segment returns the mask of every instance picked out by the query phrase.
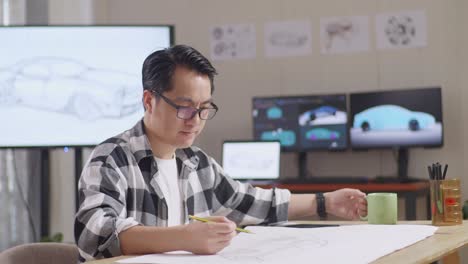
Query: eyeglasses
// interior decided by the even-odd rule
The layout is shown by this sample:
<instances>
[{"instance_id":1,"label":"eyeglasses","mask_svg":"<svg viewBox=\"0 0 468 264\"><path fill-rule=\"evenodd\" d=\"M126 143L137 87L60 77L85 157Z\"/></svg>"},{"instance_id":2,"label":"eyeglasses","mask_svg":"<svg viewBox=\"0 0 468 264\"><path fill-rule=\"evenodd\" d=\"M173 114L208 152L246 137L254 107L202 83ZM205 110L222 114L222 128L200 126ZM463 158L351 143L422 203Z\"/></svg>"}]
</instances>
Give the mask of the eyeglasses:
<instances>
[{"instance_id":1,"label":"eyeglasses","mask_svg":"<svg viewBox=\"0 0 468 264\"><path fill-rule=\"evenodd\" d=\"M211 107L206 108L202 107L203 108L197 108L185 106L182 106L178 105L168 98L163 95L159 92L155 90L151 90L154 94L161 97L164 101L177 110L177 116L179 119L188 120L192 119L197 113L202 120L209 120L213 118L216 114L218 110L218 108L215 104L211 102Z\"/></svg>"}]
</instances>

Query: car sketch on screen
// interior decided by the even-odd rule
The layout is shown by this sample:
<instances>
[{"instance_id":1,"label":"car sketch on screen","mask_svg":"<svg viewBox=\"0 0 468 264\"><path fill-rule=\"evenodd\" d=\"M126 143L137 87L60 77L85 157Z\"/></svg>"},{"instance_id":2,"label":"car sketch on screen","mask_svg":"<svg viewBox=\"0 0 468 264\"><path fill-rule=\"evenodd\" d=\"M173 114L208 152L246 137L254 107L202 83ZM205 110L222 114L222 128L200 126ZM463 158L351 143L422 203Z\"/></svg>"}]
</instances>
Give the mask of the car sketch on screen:
<instances>
[{"instance_id":1,"label":"car sketch on screen","mask_svg":"<svg viewBox=\"0 0 468 264\"><path fill-rule=\"evenodd\" d=\"M306 132L306 138L309 140L315 141L320 140L335 140L339 138L340 137L340 133L336 131L331 130L326 128L315 128Z\"/></svg>"},{"instance_id":2,"label":"car sketch on screen","mask_svg":"<svg viewBox=\"0 0 468 264\"><path fill-rule=\"evenodd\" d=\"M294 131L290 130L276 129L278 130L270 131L265 131L261 133L261 140L279 140L282 146L286 146L286 147L294 145L296 142L296 135Z\"/></svg>"},{"instance_id":3,"label":"car sketch on screen","mask_svg":"<svg viewBox=\"0 0 468 264\"><path fill-rule=\"evenodd\" d=\"M400 106L394 105L382 105L378 106L372 107L355 115L353 126L355 128L360 128L364 131L375 130L408 130L415 131L423 129L427 129L431 126L435 124L435 118L429 114L421 112L414 112Z\"/></svg>"},{"instance_id":4,"label":"car sketch on screen","mask_svg":"<svg viewBox=\"0 0 468 264\"><path fill-rule=\"evenodd\" d=\"M347 120L347 116L346 112L340 110L332 106L325 105L314 109L306 111L299 116L299 123L301 126L312 125L339 124L346 124Z\"/></svg>"},{"instance_id":5,"label":"car sketch on screen","mask_svg":"<svg viewBox=\"0 0 468 264\"><path fill-rule=\"evenodd\" d=\"M382 105L371 107L354 115L353 125L350 135L354 146L364 147L368 146L417 145L436 145L441 142L442 134L442 124L436 120L433 115L423 112L412 111L406 108L396 105Z\"/></svg>"},{"instance_id":6,"label":"car sketch on screen","mask_svg":"<svg viewBox=\"0 0 468 264\"><path fill-rule=\"evenodd\" d=\"M13 105L73 115L83 120L94 120L104 118L120 118L134 113L141 109L141 91L137 86L139 82L138 77L124 72L91 67L75 60L57 57L37 57L21 61L12 66L0 70L0 104L5 105Z\"/></svg>"}]
</instances>

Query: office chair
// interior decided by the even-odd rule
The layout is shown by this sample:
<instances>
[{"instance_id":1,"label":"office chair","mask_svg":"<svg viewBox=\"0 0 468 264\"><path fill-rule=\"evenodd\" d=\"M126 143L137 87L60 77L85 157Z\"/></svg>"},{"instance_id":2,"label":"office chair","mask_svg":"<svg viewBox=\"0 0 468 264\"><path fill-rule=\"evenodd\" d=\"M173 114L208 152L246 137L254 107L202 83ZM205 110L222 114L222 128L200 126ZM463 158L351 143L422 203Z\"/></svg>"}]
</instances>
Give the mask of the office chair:
<instances>
[{"instance_id":1,"label":"office chair","mask_svg":"<svg viewBox=\"0 0 468 264\"><path fill-rule=\"evenodd\" d=\"M0 264L27 264L31 263L38 264L74 264L78 263L78 250L77 245L60 243L34 243L21 245L10 248L0 253Z\"/></svg>"}]
</instances>

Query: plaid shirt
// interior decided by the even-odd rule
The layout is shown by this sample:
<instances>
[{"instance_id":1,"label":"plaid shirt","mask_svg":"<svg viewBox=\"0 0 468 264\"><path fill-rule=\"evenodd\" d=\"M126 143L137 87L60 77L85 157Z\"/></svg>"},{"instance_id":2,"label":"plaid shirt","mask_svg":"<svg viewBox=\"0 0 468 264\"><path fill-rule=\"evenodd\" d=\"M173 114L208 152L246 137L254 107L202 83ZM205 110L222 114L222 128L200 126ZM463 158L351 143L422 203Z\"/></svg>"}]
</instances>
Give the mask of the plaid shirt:
<instances>
[{"instance_id":1,"label":"plaid shirt","mask_svg":"<svg viewBox=\"0 0 468 264\"><path fill-rule=\"evenodd\" d=\"M149 142L145 133L142 119L131 129L98 145L94 150L83 170L78 186L80 207L76 215L74 228L75 238L80 254L80 261L121 255L118 233L136 225L157 226L167 226L168 208L159 183L161 179ZM222 168L212 158L197 147L176 150L176 161L179 173L178 179L185 211L182 213L188 223L188 215L206 216L217 215L225 216L240 225L269 223L287 220L290 191L278 189L267 190L253 187L249 184L238 182L225 175Z\"/></svg>"}]
</instances>

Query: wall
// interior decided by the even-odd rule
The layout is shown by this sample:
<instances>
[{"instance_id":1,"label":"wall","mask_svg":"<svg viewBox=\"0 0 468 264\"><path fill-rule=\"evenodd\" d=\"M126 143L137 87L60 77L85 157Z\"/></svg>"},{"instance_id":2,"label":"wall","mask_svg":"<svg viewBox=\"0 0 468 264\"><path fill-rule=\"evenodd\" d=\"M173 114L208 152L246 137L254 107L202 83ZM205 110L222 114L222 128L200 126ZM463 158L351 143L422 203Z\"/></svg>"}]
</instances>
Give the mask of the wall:
<instances>
[{"instance_id":1,"label":"wall","mask_svg":"<svg viewBox=\"0 0 468 264\"><path fill-rule=\"evenodd\" d=\"M251 96L347 92L436 85L443 85L443 95L445 130L445 146L440 149L411 149L409 173L412 177L426 178L425 165L433 161L450 162L450 175L460 175L463 170L463 149L460 143L462 136L462 120L466 115L462 110L462 92L458 77L460 73L460 36L457 31L462 29L457 11L462 1L404 1L380 1L362 0L349 2L335 1L280 1L195 1L138 1L138 5L124 0L107 1L107 12L96 20L105 23L154 24L163 23L176 25L176 42L190 44L209 56L209 27L213 25L236 23L254 23L257 30L257 59L236 61L214 62L220 74L216 81L215 101L222 107L216 118L210 121L198 143L216 158L220 157L221 142L225 139L240 139L251 138L252 125L250 113ZM380 12L425 9L428 19L428 46L423 48L391 51L376 51L373 31L371 30L371 51L347 55L320 55L318 44L318 30L319 18L325 16L364 15L372 16ZM361 175L372 176L384 174L390 175L395 173L396 169L392 151L381 151L332 153L313 153L309 155L309 170L316 175ZM313 27L313 54L309 56L275 59L265 58L263 54L263 24L269 20L311 19ZM283 176L294 176L296 172L294 166L286 166L295 160L295 155L287 155Z\"/></svg>"},{"instance_id":2,"label":"wall","mask_svg":"<svg viewBox=\"0 0 468 264\"><path fill-rule=\"evenodd\" d=\"M192 45L209 57L209 27L213 25L244 23L253 23L257 31L257 55L255 59L235 61L213 62L219 73L216 82L215 100L221 109L215 119L210 121L197 144L219 160L222 141L226 139L247 139L252 137L251 96L329 93L373 90L436 85L443 85L445 144L441 149L411 149L410 154L409 175L418 178L427 178L426 165L435 161L450 164L449 176L465 179L464 172L468 167L464 162L465 153L468 153L468 144L464 139L468 117L468 107L463 103L468 97L468 93L462 88L468 84L468 52L461 47L468 47L468 39L464 25L468 24L461 10L467 10L468 4L462 0L443 1L435 0L366 0L344 1L335 0L295 1L266 0L250 1L231 1L189 0L169 1L141 0L137 1L117 0L102 0L89 2L49 0L50 24L86 24L94 22L100 24L175 24L176 42ZM371 29L371 51L346 55L320 55L318 43L318 28L320 16L369 15L372 28L375 13L425 9L428 20L428 46L423 48L391 51L376 51L375 46L375 34ZM397 173L392 151L379 150L366 152L313 153L309 154L308 168L312 175L343 175L360 176L391 175ZM265 22L291 19L310 19L313 27L313 54L308 56L272 59L264 57L263 40L263 26ZM67 228L66 239L72 239L69 220L73 217L70 210L63 211L58 208L74 205L69 190L58 186L55 190L63 199L53 206L54 213L52 218L67 214L63 221L52 223L58 228ZM73 181L73 162L67 156L57 152L53 159L61 165L54 168L55 177L64 177L61 181L69 186ZM282 177L292 177L297 174L295 154L284 154ZM464 199L468 197L468 184L463 180Z\"/></svg>"}]
</instances>

